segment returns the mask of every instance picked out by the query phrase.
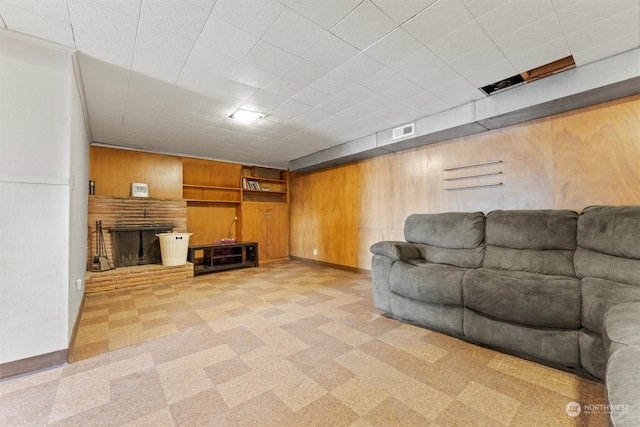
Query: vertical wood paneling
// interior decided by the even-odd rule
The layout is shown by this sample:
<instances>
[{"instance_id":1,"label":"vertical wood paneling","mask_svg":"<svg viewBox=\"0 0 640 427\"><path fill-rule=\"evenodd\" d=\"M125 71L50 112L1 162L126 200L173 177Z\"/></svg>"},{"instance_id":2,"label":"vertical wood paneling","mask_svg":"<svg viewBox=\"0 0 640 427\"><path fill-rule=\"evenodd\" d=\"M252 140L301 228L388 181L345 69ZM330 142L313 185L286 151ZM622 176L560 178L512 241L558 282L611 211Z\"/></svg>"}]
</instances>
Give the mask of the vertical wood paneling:
<instances>
[{"instance_id":1,"label":"vertical wood paneling","mask_svg":"<svg viewBox=\"0 0 640 427\"><path fill-rule=\"evenodd\" d=\"M182 161L180 157L92 146L90 150L90 179L95 180L95 196L130 197L131 183L136 182L149 183L149 195L154 198L173 199L182 199Z\"/></svg>"},{"instance_id":2,"label":"vertical wood paneling","mask_svg":"<svg viewBox=\"0 0 640 427\"><path fill-rule=\"evenodd\" d=\"M556 207L578 210L593 204L622 205L640 203L640 95L582 109L578 111L561 114L554 121L553 133L554 167L556 178L554 188Z\"/></svg>"},{"instance_id":3,"label":"vertical wood paneling","mask_svg":"<svg viewBox=\"0 0 640 427\"><path fill-rule=\"evenodd\" d=\"M404 218L413 213L459 211L489 211L497 209L536 209L567 208L578 210L593 203L614 204L640 204L640 95L475 135L308 174L291 174L291 255L366 269L370 268L370 245L381 240L403 240ZM473 172L503 172L495 176L449 181L444 179L463 175L470 170L445 172L448 167L485 162L503 160L499 164L473 168ZM449 185L490 183L496 181L505 185L485 188L446 191ZM318 256L313 255L313 248L319 248Z\"/></svg>"}]
</instances>

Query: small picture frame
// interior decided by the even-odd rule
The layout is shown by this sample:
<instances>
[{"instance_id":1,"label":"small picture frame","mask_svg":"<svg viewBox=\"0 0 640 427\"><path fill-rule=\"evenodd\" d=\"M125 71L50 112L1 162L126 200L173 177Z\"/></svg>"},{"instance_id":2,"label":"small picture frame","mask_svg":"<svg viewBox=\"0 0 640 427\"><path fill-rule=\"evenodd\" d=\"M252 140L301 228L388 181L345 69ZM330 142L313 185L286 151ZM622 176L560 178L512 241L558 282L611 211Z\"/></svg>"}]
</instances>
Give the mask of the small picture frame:
<instances>
[{"instance_id":1,"label":"small picture frame","mask_svg":"<svg viewBox=\"0 0 640 427\"><path fill-rule=\"evenodd\" d=\"M149 191L148 184L146 183L131 183L131 197L149 197Z\"/></svg>"}]
</instances>

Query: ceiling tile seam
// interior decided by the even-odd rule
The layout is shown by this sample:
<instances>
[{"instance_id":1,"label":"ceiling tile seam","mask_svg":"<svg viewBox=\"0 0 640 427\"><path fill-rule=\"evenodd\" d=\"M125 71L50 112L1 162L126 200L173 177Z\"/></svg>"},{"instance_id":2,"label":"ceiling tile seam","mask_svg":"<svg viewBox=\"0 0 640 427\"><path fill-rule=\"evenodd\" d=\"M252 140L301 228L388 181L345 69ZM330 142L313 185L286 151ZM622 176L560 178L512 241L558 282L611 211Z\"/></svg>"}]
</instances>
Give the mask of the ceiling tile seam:
<instances>
[{"instance_id":1,"label":"ceiling tile seam","mask_svg":"<svg viewBox=\"0 0 640 427\"><path fill-rule=\"evenodd\" d=\"M435 4L438 1L434 1L433 3L421 10L417 12L413 15L403 21L402 23L398 24L399 28L405 24L409 21L415 18L415 17L423 12ZM393 18L378 6L376 2L378 0L371 0L374 5L384 14L390 19L393 21L397 23Z\"/></svg>"},{"instance_id":2,"label":"ceiling tile seam","mask_svg":"<svg viewBox=\"0 0 640 427\"><path fill-rule=\"evenodd\" d=\"M349 16L350 16L353 12L369 0L361 0L350 12L345 15L335 24L327 31L329 32L337 37L339 37L333 33L333 30Z\"/></svg>"},{"instance_id":3,"label":"ceiling tile seam","mask_svg":"<svg viewBox=\"0 0 640 427\"><path fill-rule=\"evenodd\" d=\"M77 49L75 34L73 23L72 21L70 8L68 0L65 1L66 7L66 9L69 21L69 25L71 30L71 34L75 50L76 49Z\"/></svg>"},{"instance_id":4,"label":"ceiling tile seam","mask_svg":"<svg viewBox=\"0 0 640 427\"><path fill-rule=\"evenodd\" d=\"M138 10L138 18L136 22L136 28L134 40L134 44L131 56L127 79L127 86L125 102L122 114L120 125L118 138L122 138L124 130L124 121L126 116L127 110L127 101L129 97L131 85L131 78L133 70L133 64L138 43L138 37L142 13L143 0L141 0ZM148 135L148 131L145 134L146 137Z\"/></svg>"},{"instance_id":5,"label":"ceiling tile seam","mask_svg":"<svg viewBox=\"0 0 640 427\"><path fill-rule=\"evenodd\" d=\"M5 22L3 17L2 16L1 14L0 17L0 21L6 30L7 28L6 22Z\"/></svg>"}]
</instances>

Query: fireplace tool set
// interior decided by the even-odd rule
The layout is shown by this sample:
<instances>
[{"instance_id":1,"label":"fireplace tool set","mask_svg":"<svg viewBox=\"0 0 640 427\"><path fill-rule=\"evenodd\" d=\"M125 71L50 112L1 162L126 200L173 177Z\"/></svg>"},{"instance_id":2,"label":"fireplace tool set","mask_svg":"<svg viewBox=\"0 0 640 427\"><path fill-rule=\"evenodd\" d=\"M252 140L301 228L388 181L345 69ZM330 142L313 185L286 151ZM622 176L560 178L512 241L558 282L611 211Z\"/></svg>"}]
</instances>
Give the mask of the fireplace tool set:
<instances>
[{"instance_id":1,"label":"fireplace tool set","mask_svg":"<svg viewBox=\"0 0 640 427\"><path fill-rule=\"evenodd\" d=\"M103 233L102 224L101 220L96 222L96 249L98 253L93 259L93 264L99 267L93 271L104 271L114 269L109 262L107 255L106 246Z\"/></svg>"}]
</instances>

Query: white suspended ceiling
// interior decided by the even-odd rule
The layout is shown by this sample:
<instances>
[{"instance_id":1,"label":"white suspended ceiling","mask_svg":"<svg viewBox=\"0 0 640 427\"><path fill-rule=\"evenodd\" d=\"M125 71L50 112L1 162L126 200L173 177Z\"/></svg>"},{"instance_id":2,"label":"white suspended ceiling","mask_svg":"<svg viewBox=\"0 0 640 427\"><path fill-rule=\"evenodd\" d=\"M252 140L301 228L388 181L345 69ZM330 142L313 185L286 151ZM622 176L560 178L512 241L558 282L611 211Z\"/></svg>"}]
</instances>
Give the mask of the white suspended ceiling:
<instances>
[{"instance_id":1,"label":"white suspended ceiling","mask_svg":"<svg viewBox=\"0 0 640 427\"><path fill-rule=\"evenodd\" d=\"M571 55L579 67L640 47L640 0L62 0L0 0L0 27L78 49L92 139L96 143L129 148L285 168L290 161L487 97L478 88ZM266 114L252 125L241 124L228 117L237 107Z\"/></svg>"}]
</instances>

